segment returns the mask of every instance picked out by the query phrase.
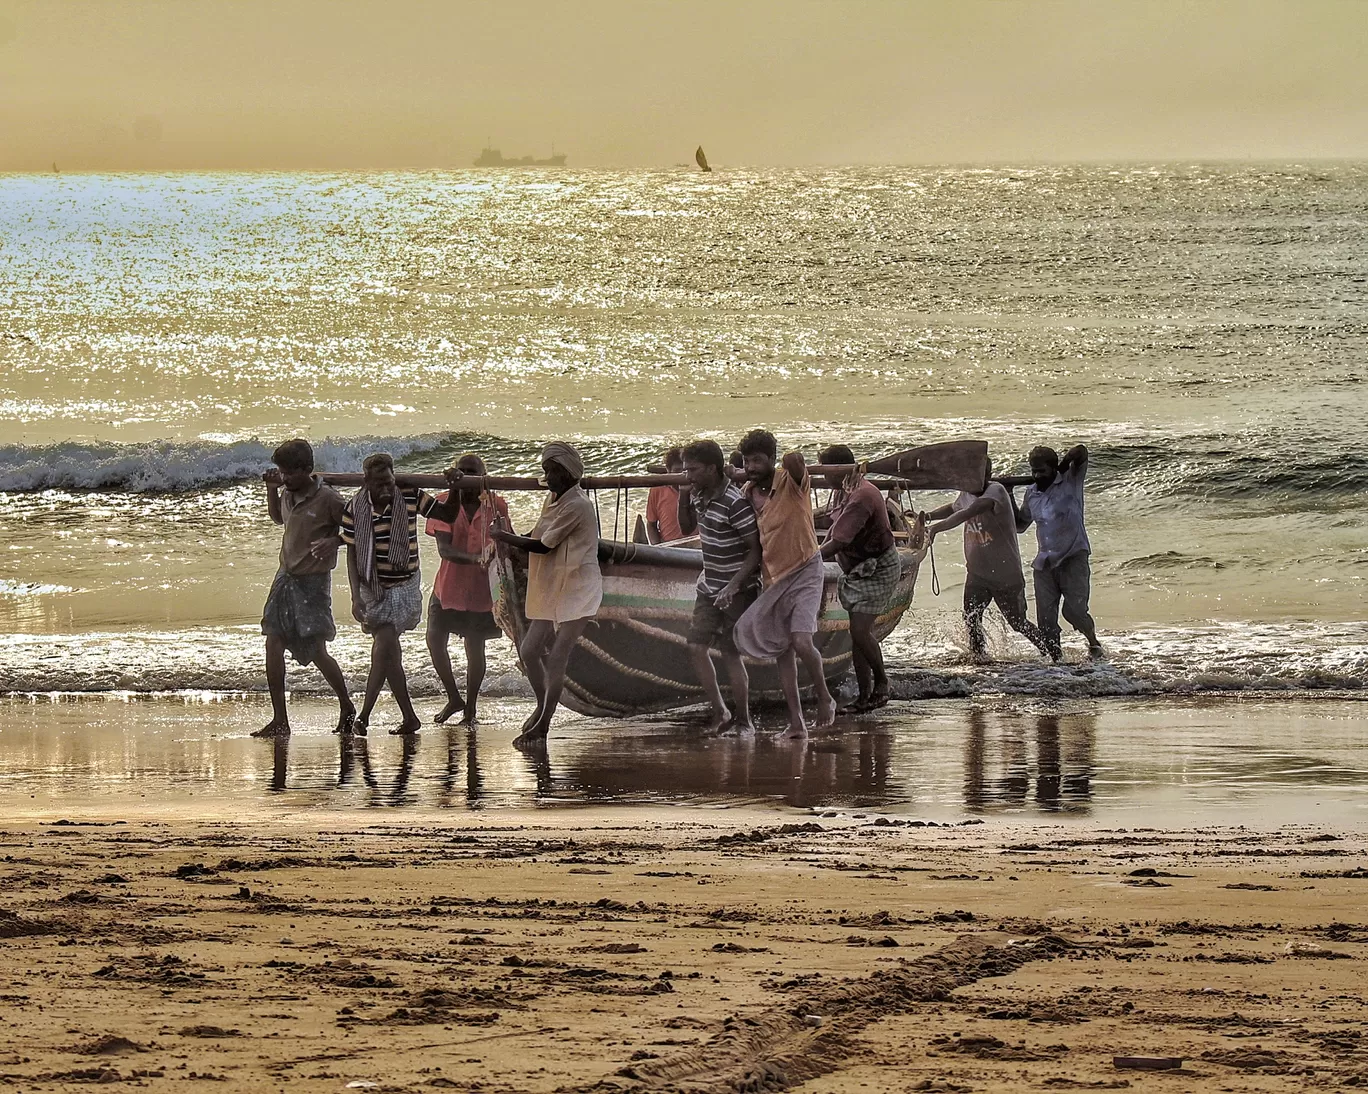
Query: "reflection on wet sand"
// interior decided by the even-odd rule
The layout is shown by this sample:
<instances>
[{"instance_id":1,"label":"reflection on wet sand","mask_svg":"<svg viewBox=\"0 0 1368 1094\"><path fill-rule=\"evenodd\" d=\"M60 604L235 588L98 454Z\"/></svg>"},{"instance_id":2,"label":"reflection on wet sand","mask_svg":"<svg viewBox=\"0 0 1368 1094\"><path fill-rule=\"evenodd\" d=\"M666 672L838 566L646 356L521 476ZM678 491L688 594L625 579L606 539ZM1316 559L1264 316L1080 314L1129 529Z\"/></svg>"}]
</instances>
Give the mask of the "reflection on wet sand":
<instances>
[{"instance_id":1,"label":"reflection on wet sand","mask_svg":"<svg viewBox=\"0 0 1368 1094\"><path fill-rule=\"evenodd\" d=\"M1091 711L1068 714L1045 712L1030 715L973 708L968 714L964 750L964 805L973 812L982 812L1025 807L1029 795L1040 812L1088 813L1091 796L1097 715ZM1033 733L1035 746L1034 794L1028 736ZM989 775L994 759L1000 768L1000 775Z\"/></svg>"},{"instance_id":2,"label":"reflection on wet sand","mask_svg":"<svg viewBox=\"0 0 1368 1094\"><path fill-rule=\"evenodd\" d=\"M13 813L177 803L228 814L257 810L264 796L280 808L317 810L355 807L488 809L661 802L715 806L767 804L809 809L868 809L942 818L969 814L1146 819L1183 813L1188 823L1315 816L1362 816L1368 808L1368 728L1353 697L1283 700L1169 700L930 702L887 707L877 718L843 723L834 731L796 742L769 730L751 738L704 738L693 723L664 717L620 722L568 718L543 751L523 753L508 747L512 729L526 716L525 702L495 700L483 725L427 727L418 738L336 736L327 703L300 701L295 734L273 745L247 737L262 720L260 697L49 696L0 698L0 800Z\"/></svg>"},{"instance_id":3,"label":"reflection on wet sand","mask_svg":"<svg viewBox=\"0 0 1368 1094\"><path fill-rule=\"evenodd\" d=\"M873 808L908 802L907 790L891 776L893 726L869 724L801 741L770 733L744 737L703 737L672 727L628 735L602 737L568 755L552 781L557 793L587 799L687 797L704 800L777 800L798 808L834 805Z\"/></svg>"}]
</instances>

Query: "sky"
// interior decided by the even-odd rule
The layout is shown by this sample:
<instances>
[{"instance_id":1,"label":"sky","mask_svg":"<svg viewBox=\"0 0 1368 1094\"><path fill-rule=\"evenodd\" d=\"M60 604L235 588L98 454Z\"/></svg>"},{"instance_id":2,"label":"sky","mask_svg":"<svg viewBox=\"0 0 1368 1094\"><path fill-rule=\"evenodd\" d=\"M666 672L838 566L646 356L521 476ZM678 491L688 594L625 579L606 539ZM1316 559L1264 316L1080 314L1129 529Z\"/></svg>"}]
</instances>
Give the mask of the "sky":
<instances>
[{"instance_id":1,"label":"sky","mask_svg":"<svg viewBox=\"0 0 1368 1094\"><path fill-rule=\"evenodd\" d=\"M1368 0L487 0L0 0L0 170L255 168L447 168L468 166L488 140L509 156L566 152L572 166L665 166L689 160L700 142L715 166L1112 160L1368 158Z\"/></svg>"}]
</instances>

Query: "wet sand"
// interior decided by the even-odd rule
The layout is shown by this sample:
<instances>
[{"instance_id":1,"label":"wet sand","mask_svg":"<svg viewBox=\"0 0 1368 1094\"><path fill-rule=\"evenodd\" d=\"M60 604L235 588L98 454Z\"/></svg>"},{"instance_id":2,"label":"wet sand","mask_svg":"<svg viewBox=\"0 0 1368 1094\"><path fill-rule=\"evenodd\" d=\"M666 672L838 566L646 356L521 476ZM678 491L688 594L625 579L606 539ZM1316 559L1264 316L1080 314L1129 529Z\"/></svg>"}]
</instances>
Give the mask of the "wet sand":
<instances>
[{"instance_id":1,"label":"wet sand","mask_svg":"<svg viewBox=\"0 0 1368 1094\"><path fill-rule=\"evenodd\" d=\"M912 818L958 820L970 815L1173 826L1299 822L1368 825L1368 723L1361 693L1049 700L1033 697L894 703L870 718L848 719L802 743L786 739L782 711L767 711L756 739L707 738L689 712L613 722L560 715L544 756L524 756L508 746L531 707L521 699L482 700L480 728L427 725L420 738L407 744L385 733L397 721L391 704L383 703L368 741L348 741L331 734L337 708L314 697L292 701L293 737L276 747L248 736L271 717L265 697L221 694L16 696L0 698L0 800L7 816L40 819L117 811L128 820L151 809L191 809L201 818L234 820L369 809L412 812L552 809L600 804L669 804L710 807L765 806L780 811L875 809ZM419 711L430 718L438 704L422 699Z\"/></svg>"},{"instance_id":2,"label":"wet sand","mask_svg":"<svg viewBox=\"0 0 1368 1094\"><path fill-rule=\"evenodd\" d=\"M654 807L444 815L439 823L395 814L211 824L187 816L11 824L3 834L0 982L6 1032L0 1075L19 1090L59 1090L98 1080L181 1090L347 1089L553 1092L631 1090L994 1091L1137 1088L1171 1091L1337 1090L1368 1083L1362 962L1368 955L1368 859L1362 834L1316 827L1128 829L988 820L942 826L872 814L788 820L747 808L715 812ZM1182 1071L1154 1073L1116 1070L1114 1055L1183 1056Z\"/></svg>"}]
</instances>

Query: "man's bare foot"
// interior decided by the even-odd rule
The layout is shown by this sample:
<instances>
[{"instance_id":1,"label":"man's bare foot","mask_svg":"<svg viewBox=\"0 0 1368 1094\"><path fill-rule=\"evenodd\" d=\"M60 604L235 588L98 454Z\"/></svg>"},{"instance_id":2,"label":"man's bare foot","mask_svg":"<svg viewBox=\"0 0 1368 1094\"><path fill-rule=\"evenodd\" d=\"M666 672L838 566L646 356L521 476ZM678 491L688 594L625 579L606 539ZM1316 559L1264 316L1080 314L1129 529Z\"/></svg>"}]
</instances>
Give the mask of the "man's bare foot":
<instances>
[{"instance_id":1,"label":"man's bare foot","mask_svg":"<svg viewBox=\"0 0 1368 1094\"><path fill-rule=\"evenodd\" d=\"M819 701L817 711L817 727L822 728L834 725L836 714L836 703L830 696L824 701Z\"/></svg>"},{"instance_id":2,"label":"man's bare foot","mask_svg":"<svg viewBox=\"0 0 1368 1094\"><path fill-rule=\"evenodd\" d=\"M352 726L352 732L354 736L365 738L368 733L368 717L363 715L359 715L354 718Z\"/></svg>"},{"instance_id":3,"label":"man's bare foot","mask_svg":"<svg viewBox=\"0 0 1368 1094\"><path fill-rule=\"evenodd\" d=\"M543 729L539 732L528 731L524 732L514 739L512 743L513 747L526 751L533 751L545 748L547 739L547 731Z\"/></svg>"},{"instance_id":4,"label":"man's bare foot","mask_svg":"<svg viewBox=\"0 0 1368 1094\"><path fill-rule=\"evenodd\" d=\"M790 739L802 739L807 737L808 733L808 728L805 722L801 721L796 723L791 722L790 727L786 735Z\"/></svg>"},{"instance_id":5,"label":"man's bare foot","mask_svg":"<svg viewBox=\"0 0 1368 1094\"><path fill-rule=\"evenodd\" d=\"M390 735L397 736L413 736L418 734L422 725L421 721L415 718L411 720L407 720L403 722L397 727L389 731Z\"/></svg>"},{"instance_id":6,"label":"man's bare foot","mask_svg":"<svg viewBox=\"0 0 1368 1094\"><path fill-rule=\"evenodd\" d=\"M290 735L291 729L288 722L274 720L258 730L252 732L249 736L259 739L271 739Z\"/></svg>"},{"instance_id":7,"label":"man's bare foot","mask_svg":"<svg viewBox=\"0 0 1368 1094\"><path fill-rule=\"evenodd\" d=\"M461 724L468 727L473 727L478 723L477 710L474 704L468 704L460 720Z\"/></svg>"},{"instance_id":8,"label":"man's bare foot","mask_svg":"<svg viewBox=\"0 0 1368 1094\"><path fill-rule=\"evenodd\" d=\"M1107 659L1107 655L1105 650L1099 643L1095 643L1089 646L1088 654L1090 659L1094 661L1103 661Z\"/></svg>"},{"instance_id":9,"label":"man's bare foot","mask_svg":"<svg viewBox=\"0 0 1368 1094\"><path fill-rule=\"evenodd\" d=\"M447 704L433 719L435 724L445 724L453 715L466 709L466 704L459 694L449 697Z\"/></svg>"},{"instance_id":10,"label":"man's bare foot","mask_svg":"<svg viewBox=\"0 0 1368 1094\"><path fill-rule=\"evenodd\" d=\"M846 704L838 708L837 714L860 713L866 709L866 705L869 701L869 696L861 693L857 698Z\"/></svg>"},{"instance_id":11,"label":"man's bare foot","mask_svg":"<svg viewBox=\"0 0 1368 1094\"><path fill-rule=\"evenodd\" d=\"M520 728L520 738L529 734L533 727L537 725L541 719L541 710L539 706L524 722Z\"/></svg>"},{"instance_id":12,"label":"man's bare foot","mask_svg":"<svg viewBox=\"0 0 1368 1094\"><path fill-rule=\"evenodd\" d=\"M726 735L739 737L754 736L758 730L748 716L743 720L734 717L729 724L723 731Z\"/></svg>"},{"instance_id":13,"label":"man's bare foot","mask_svg":"<svg viewBox=\"0 0 1368 1094\"><path fill-rule=\"evenodd\" d=\"M871 711L879 709L886 706L890 699L889 693L885 690L881 691L876 690L867 701L864 708L865 711Z\"/></svg>"},{"instance_id":14,"label":"man's bare foot","mask_svg":"<svg viewBox=\"0 0 1368 1094\"><path fill-rule=\"evenodd\" d=\"M339 719L333 731L336 734L346 734L352 732L356 723L356 711L354 707L347 707L342 710L339 716Z\"/></svg>"},{"instance_id":15,"label":"man's bare foot","mask_svg":"<svg viewBox=\"0 0 1368 1094\"><path fill-rule=\"evenodd\" d=\"M724 709L720 712L712 711L703 732L708 735L715 735L723 733L729 730L734 720L730 712Z\"/></svg>"}]
</instances>

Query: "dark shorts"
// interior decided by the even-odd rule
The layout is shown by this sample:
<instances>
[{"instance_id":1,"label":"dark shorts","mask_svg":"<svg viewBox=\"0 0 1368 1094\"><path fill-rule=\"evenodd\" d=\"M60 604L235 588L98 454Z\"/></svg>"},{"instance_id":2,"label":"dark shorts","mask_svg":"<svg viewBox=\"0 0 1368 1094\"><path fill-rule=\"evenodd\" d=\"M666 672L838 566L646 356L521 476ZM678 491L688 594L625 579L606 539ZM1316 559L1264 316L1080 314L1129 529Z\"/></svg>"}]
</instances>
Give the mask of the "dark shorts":
<instances>
[{"instance_id":1,"label":"dark shorts","mask_svg":"<svg viewBox=\"0 0 1368 1094\"><path fill-rule=\"evenodd\" d=\"M495 620L492 612L478 612L443 608L438 600L434 597L429 600L428 611L428 621L429 629L436 629L465 638L484 640L500 637L502 632Z\"/></svg>"},{"instance_id":2,"label":"dark shorts","mask_svg":"<svg viewBox=\"0 0 1368 1094\"><path fill-rule=\"evenodd\" d=\"M738 652L734 639L735 626L740 617L755 601L759 593L758 588L754 587L739 593L725 610L717 607L711 594L697 594L687 641L691 645L712 647L725 654L734 654Z\"/></svg>"}]
</instances>

